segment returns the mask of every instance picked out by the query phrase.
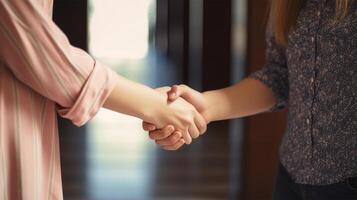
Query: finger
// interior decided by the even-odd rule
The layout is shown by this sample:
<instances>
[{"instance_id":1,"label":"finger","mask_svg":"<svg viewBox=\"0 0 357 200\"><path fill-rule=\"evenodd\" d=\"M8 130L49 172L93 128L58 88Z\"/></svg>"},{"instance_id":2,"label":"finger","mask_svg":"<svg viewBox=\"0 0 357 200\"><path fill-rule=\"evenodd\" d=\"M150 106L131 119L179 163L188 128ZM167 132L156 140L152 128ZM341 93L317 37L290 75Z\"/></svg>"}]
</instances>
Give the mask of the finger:
<instances>
[{"instance_id":1,"label":"finger","mask_svg":"<svg viewBox=\"0 0 357 200\"><path fill-rule=\"evenodd\" d=\"M175 144L182 139L182 134L180 132L176 131L176 132L168 137L161 140L157 140L155 141L157 145L162 146L171 146Z\"/></svg>"},{"instance_id":2,"label":"finger","mask_svg":"<svg viewBox=\"0 0 357 200\"><path fill-rule=\"evenodd\" d=\"M181 97L185 98L185 96L189 89L190 88L185 85L174 85L170 88L172 89L168 92L168 96L170 101L174 101L178 98Z\"/></svg>"},{"instance_id":3,"label":"finger","mask_svg":"<svg viewBox=\"0 0 357 200\"><path fill-rule=\"evenodd\" d=\"M162 87L155 89L156 91L164 93L165 92L166 93L170 91L171 89L171 87L165 86L163 87Z\"/></svg>"},{"instance_id":4,"label":"finger","mask_svg":"<svg viewBox=\"0 0 357 200\"><path fill-rule=\"evenodd\" d=\"M189 133L193 139L195 139L199 137L200 135L200 133L198 129L195 124L191 124L189 127Z\"/></svg>"},{"instance_id":5,"label":"finger","mask_svg":"<svg viewBox=\"0 0 357 200\"><path fill-rule=\"evenodd\" d=\"M184 99L195 107L198 112L202 112L205 108L205 100L202 94L202 93L199 92L193 89L186 85L181 84L181 85L175 87L178 88L174 90L176 90L177 98L180 97Z\"/></svg>"},{"instance_id":6,"label":"finger","mask_svg":"<svg viewBox=\"0 0 357 200\"><path fill-rule=\"evenodd\" d=\"M182 136L186 144L190 144L192 142L192 138L189 131L187 130L183 132L181 132L182 134Z\"/></svg>"},{"instance_id":7,"label":"finger","mask_svg":"<svg viewBox=\"0 0 357 200\"><path fill-rule=\"evenodd\" d=\"M172 151L177 150L186 143L185 142L183 139L180 139L176 144L169 146L163 146L162 148L166 150Z\"/></svg>"},{"instance_id":8,"label":"finger","mask_svg":"<svg viewBox=\"0 0 357 200\"><path fill-rule=\"evenodd\" d=\"M150 123L146 122L142 122L142 124L143 130L148 131L152 131L156 130L156 126Z\"/></svg>"},{"instance_id":9,"label":"finger","mask_svg":"<svg viewBox=\"0 0 357 200\"><path fill-rule=\"evenodd\" d=\"M201 114L197 112L195 117L194 120L195 124L199 131L200 135L204 134L207 130L207 123L205 119L203 118Z\"/></svg>"},{"instance_id":10,"label":"finger","mask_svg":"<svg viewBox=\"0 0 357 200\"><path fill-rule=\"evenodd\" d=\"M180 95L179 93L178 95L178 86L176 85L174 85L170 88L172 89L168 92L168 96L170 101L174 101L181 96Z\"/></svg>"},{"instance_id":11,"label":"finger","mask_svg":"<svg viewBox=\"0 0 357 200\"><path fill-rule=\"evenodd\" d=\"M160 140L168 137L169 136L175 131L173 126L171 125L169 125L167 126L162 129L153 131L149 133L150 140L151 139L156 140Z\"/></svg>"}]
</instances>

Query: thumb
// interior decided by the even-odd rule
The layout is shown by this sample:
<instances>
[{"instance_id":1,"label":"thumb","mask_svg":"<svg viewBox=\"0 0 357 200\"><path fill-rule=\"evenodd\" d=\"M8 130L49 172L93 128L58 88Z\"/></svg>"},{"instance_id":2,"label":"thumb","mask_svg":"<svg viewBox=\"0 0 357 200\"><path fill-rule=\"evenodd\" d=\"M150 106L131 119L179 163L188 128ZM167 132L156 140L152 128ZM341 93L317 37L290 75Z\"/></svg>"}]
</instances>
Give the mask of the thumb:
<instances>
[{"instance_id":1,"label":"thumb","mask_svg":"<svg viewBox=\"0 0 357 200\"><path fill-rule=\"evenodd\" d=\"M205 108L205 101L203 96L202 93L199 92L195 90L186 85L182 84L180 85L176 85L172 86L170 91L168 93L168 98L170 102L174 101L180 97L182 98L194 106L198 112L203 112L203 111Z\"/></svg>"},{"instance_id":2,"label":"thumb","mask_svg":"<svg viewBox=\"0 0 357 200\"><path fill-rule=\"evenodd\" d=\"M173 85L171 88L171 89L168 93L169 101L174 101L178 98L184 95L186 91L185 88L177 85Z\"/></svg>"},{"instance_id":3,"label":"thumb","mask_svg":"<svg viewBox=\"0 0 357 200\"><path fill-rule=\"evenodd\" d=\"M144 122L143 121L142 126L145 131L153 131L157 129L155 125L151 124L151 123Z\"/></svg>"}]
</instances>

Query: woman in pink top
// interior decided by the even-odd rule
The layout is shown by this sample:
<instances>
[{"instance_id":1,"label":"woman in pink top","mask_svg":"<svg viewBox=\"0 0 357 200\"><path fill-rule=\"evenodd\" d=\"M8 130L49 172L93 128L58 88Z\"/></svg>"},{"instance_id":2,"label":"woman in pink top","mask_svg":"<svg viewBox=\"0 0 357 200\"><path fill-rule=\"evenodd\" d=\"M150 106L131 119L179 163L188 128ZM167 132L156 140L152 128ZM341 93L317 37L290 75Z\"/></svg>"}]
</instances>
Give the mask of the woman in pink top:
<instances>
[{"instance_id":1,"label":"woman in pink top","mask_svg":"<svg viewBox=\"0 0 357 200\"><path fill-rule=\"evenodd\" d=\"M82 50L71 46L67 38L51 19L53 0L0 0L0 6L0 199L7 200L27 199L25 200L63 199L62 194L61 175L56 112L79 126L84 124L93 117L102 106L115 111L134 116L161 127L170 124L182 133L183 139L179 140L176 145L171 145L165 149L174 149L185 143L189 143L201 133L205 131L206 123L200 114L188 103L182 99L168 105L165 90L157 91L119 76L109 68L94 59ZM181 134L177 133L174 137L181 138Z\"/></svg>"}]
</instances>

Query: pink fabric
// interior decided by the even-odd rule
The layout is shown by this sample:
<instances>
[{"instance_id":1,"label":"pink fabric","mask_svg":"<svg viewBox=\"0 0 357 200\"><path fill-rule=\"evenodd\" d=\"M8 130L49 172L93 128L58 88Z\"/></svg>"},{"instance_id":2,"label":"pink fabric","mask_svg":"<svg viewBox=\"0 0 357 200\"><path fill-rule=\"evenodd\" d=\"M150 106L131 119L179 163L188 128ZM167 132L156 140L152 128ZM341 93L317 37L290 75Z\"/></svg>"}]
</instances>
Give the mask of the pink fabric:
<instances>
[{"instance_id":1,"label":"pink fabric","mask_svg":"<svg viewBox=\"0 0 357 200\"><path fill-rule=\"evenodd\" d=\"M56 120L56 111L62 116L71 120L77 125L83 125L95 115L106 99L117 82L117 74L107 67L97 62L85 52L70 45L68 39L54 23L51 18L53 0L0 0L0 200L14 200L23 199L28 200L57 199L63 199L61 177L58 134Z\"/></svg>"}]
</instances>

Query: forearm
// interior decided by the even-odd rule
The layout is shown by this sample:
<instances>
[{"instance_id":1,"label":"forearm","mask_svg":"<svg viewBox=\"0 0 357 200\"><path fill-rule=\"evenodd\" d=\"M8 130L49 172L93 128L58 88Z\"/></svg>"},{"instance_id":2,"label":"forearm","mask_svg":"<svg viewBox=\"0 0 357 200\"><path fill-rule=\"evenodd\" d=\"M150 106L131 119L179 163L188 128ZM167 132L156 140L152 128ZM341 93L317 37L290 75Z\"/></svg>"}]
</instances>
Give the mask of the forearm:
<instances>
[{"instance_id":1,"label":"forearm","mask_svg":"<svg viewBox=\"0 0 357 200\"><path fill-rule=\"evenodd\" d=\"M153 115L162 110L167 106L167 97L151 88L146 86L129 80L123 77L119 77L116 85L104 104L104 107L113 111L137 117L145 121L153 123Z\"/></svg>"},{"instance_id":2,"label":"forearm","mask_svg":"<svg viewBox=\"0 0 357 200\"><path fill-rule=\"evenodd\" d=\"M218 90L210 91L203 93L207 108L207 117L209 121L215 121L236 118L243 117L263 112L275 105L276 101L271 90L261 82L254 79L248 78L243 80L239 83L230 87Z\"/></svg>"}]
</instances>

